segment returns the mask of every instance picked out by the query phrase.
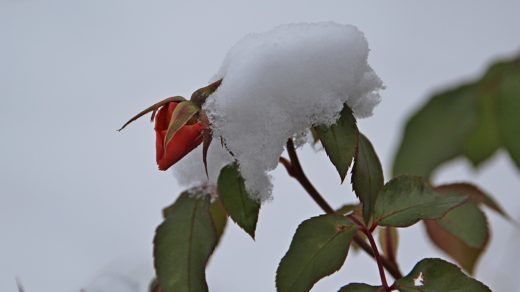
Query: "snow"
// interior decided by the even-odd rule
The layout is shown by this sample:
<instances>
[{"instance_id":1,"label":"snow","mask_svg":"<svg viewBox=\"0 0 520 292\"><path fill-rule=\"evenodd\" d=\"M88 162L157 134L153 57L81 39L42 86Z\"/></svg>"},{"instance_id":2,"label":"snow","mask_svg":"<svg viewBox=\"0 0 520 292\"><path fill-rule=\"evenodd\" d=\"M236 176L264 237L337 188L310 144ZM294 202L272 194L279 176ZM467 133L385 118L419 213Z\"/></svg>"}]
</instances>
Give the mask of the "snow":
<instances>
[{"instance_id":1,"label":"snow","mask_svg":"<svg viewBox=\"0 0 520 292\"><path fill-rule=\"evenodd\" d=\"M360 118L370 116L374 108L380 101L379 90L383 88L382 82L367 63L369 48L363 33L354 26L324 22L281 25L268 32L247 35L229 51L220 69L211 81L223 79L221 86L207 100L203 108L209 117L214 135L214 141L222 138L226 146L238 163L248 191L255 200L264 201L271 197L272 184L269 174L277 165L288 138L301 135L314 125L334 123L345 102L353 109L355 117ZM200 182L202 177L194 171L196 166L186 164L197 163L186 158L176 169L177 174L181 176L180 182L186 184L185 178ZM218 169L229 157L216 159L217 155L209 160L209 166ZM212 147L222 156L223 152L220 143L213 143ZM212 166L212 159L218 162Z\"/></svg>"}]
</instances>

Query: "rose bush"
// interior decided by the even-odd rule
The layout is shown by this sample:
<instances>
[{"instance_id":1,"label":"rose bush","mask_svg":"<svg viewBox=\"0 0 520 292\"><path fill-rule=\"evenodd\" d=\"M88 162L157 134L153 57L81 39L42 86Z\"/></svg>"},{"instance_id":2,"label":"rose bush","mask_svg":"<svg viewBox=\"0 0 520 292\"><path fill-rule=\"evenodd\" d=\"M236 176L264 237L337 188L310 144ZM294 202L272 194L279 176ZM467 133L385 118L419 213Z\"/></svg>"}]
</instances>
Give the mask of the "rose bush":
<instances>
[{"instance_id":1,"label":"rose bush","mask_svg":"<svg viewBox=\"0 0 520 292\"><path fill-rule=\"evenodd\" d=\"M455 291L488 292L490 288L471 277L476 263L489 243L490 232L482 206L487 206L506 218L511 219L492 197L470 183L446 183L440 186L432 184L431 175L436 167L456 156L467 156L475 165L487 159L501 146L508 150L514 161L518 161L520 139L512 134L519 123L507 109L518 109L519 83L519 59L493 65L481 80L438 94L408 122L394 168L395 177L385 180L382 164L373 145L358 127L357 118L369 116L380 99L379 91L385 87L367 62L368 46L363 34L353 26L320 23L282 26L268 33L247 36L232 49L214 79L218 80L193 92L190 100L177 96L160 101L138 114L122 127L151 111L155 121L157 162L160 170L166 170L201 144L206 177L201 179L202 170L196 154L175 167L177 172L195 182L163 211L164 221L157 227L154 239L154 265L156 277L149 291L177 291L207 292L209 288L205 272L208 261L221 239L229 218L254 239L261 206L271 196L271 181L268 173L281 163L289 175L298 182L324 213L305 220L297 228L290 245L277 268L275 284L278 292L308 292L321 279L341 269L352 245L375 259L381 281L379 286L353 282L340 288L341 292L364 291ZM346 204L340 208L330 205L306 175L298 157L297 148L311 133L314 138L312 144L320 143L344 183L350 169L351 186L348 195L355 194L359 202ZM406 276L402 273L398 261L399 230L423 221L432 242L454 259L459 266L440 259L428 258L419 261ZM216 140L209 164L218 171L216 181L208 172L208 151L212 139ZM498 137L504 138L503 145L499 141L481 142ZM466 122L455 128L450 125L461 119Z\"/></svg>"}]
</instances>

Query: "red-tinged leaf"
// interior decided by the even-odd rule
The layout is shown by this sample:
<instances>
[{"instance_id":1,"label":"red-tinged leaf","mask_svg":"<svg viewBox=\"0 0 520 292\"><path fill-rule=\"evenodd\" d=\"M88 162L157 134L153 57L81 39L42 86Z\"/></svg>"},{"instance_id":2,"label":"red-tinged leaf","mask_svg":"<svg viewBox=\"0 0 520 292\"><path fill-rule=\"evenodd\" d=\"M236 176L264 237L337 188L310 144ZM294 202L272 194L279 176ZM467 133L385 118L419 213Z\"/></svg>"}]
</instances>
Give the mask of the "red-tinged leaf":
<instances>
[{"instance_id":1,"label":"red-tinged leaf","mask_svg":"<svg viewBox=\"0 0 520 292\"><path fill-rule=\"evenodd\" d=\"M426 227L430 238L434 244L454 259L464 269L469 273L473 273L475 265L485 249L489 240L489 233L487 220L485 214L479 209L477 204L484 197L473 195L470 200L459 206L452 209L441 218L434 220L425 220ZM453 194L453 189L445 187L439 190ZM467 193L459 192L454 192L460 196L468 195Z\"/></svg>"},{"instance_id":2,"label":"red-tinged leaf","mask_svg":"<svg viewBox=\"0 0 520 292\"><path fill-rule=\"evenodd\" d=\"M116 131L120 131L122 130L128 125L134 121L138 119L144 115L152 111L152 115L151 120L153 121L155 114L159 108L171 102L181 102L186 100L184 97L180 96L174 96L165 99L159 102L154 104L146 109L142 111L133 117L128 121L119 129Z\"/></svg>"},{"instance_id":3,"label":"red-tinged leaf","mask_svg":"<svg viewBox=\"0 0 520 292\"><path fill-rule=\"evenodd\" d=\"M435 220L424 220L425 226L429 237L436 246L447 254L453 259L465 270L469 273L473 274L475 266L486 247L487 241L482 248L473 248L467 245L461 240L446 230Z\"/></svg>"},{"instance_id":4,"label":"red-tinged leaf","mask_svg":"<svg viewBox=\"0 0 520 292\"><path fill-rule=\"evenodd\" d=\"M455 183L449 184L442 185L435 187L435 190L444 193L457 193L463 195L468 195L469 199L478 204L483 204L501 215L505 218L510 220L511 218L504 210L492 197L482 190L476 186L472 184L468 183Z\"/></svg>"},{"instance_id":5,"label":"red-tinged leaf","mask_svg":"<svg viewBox=\"0 0 520 292\"><path fill-rule=\"evenodd\" d=\"M172 114L164 140L164 148L166 148L169 143L173 138L176 132L190 121L190 119L201 109L197 105L189 101L179 102L175 108Z\"/></svg>"},{"instance_id":6,"label":"red-tinged leaf","mask_svg":"<svg viewBox=\"0 0 520 292\"><path fill-rule=\"evenodd\" d=\"M485 214L480 210L476 204L471 201L465 203L452 209L441 218L437 219L437 221L443 228L457 237L470 247L477 248L483 247L487 241L488 235L488 223Z\"/></svg>"},{"instance_id":7,"label":"red-tinged leaf","mask_svg":"<svg viewBox=\"0 0 520 292\"><path fill-rule=\"evenodd\" d=\"M397 254L398 246L398 235L397 228L391 227L380 227L379 230L379 242L382 249L383 253L391 262L396 263Z\"/></svg>"}]
</instances>

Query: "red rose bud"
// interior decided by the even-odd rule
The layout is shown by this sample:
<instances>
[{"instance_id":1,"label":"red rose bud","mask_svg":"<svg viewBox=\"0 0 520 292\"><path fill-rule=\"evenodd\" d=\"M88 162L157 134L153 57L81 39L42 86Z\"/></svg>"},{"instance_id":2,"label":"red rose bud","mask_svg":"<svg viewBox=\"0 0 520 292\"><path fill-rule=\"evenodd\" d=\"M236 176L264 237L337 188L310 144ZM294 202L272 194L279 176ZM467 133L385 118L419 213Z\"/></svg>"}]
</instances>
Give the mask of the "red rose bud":
<instances>
[{"instance_id":1,"label":"red rose bud","mask_svg":"<svg viewBox=\"0 0 520 292\"><path fill-rule=\"evenodd\" d=\"M196 123L190 125L186 124L179 129L175 133L173 137L165 148L164 144L166 135L172 114L179 102L171 102L161 107L155 117L156 147L156 160L160 170L166 170L194 149L201 143L203 138L202 133L205 127L202 123L197 121Z\"/></svg>"}]
</instances>

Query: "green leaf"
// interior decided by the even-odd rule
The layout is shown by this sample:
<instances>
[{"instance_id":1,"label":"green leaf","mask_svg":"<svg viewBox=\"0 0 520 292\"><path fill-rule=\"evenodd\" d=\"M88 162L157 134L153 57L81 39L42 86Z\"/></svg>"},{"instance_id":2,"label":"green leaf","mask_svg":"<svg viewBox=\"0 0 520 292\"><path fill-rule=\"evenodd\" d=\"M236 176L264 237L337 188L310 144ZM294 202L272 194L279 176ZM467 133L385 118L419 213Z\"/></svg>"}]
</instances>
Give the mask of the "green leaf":
<instances>
[{"instance_id":1,"label":"green leaf","mask_svg":"<svg viewBox=\"0 0 520 292\"><path fill-rule=\"evenodd\" d=\"M356 231L356 227L345 217L335 214L330 214L311 218L300 224L295 233L288 251L281 261L278 268L276 278L277 292L287 292L309 291L318 280L338 270L343 264L347 255L350 243Z\"/></svg>"},{"instance_id":2,"label":"green leaf","mask_svg":"<svg viewBox=\"0 0 520 292\"><path fill-rule=\"evenodd\" d=\"M368 222L372 214L377 197L384 184L384 178L381 164L377 155L370 141L361 133L359 136L359 145L352 172L352 182L353 188L363 205L363 215L365 222Z\"/></svg>"},{"instance_id":3,"label":"green leaf","mask_svg":"<svg viewBox=\"0 0 520 292\"><path fill-rule=\"evenodd\" d=\"M367 284L361 283L352 283L343 287L338 291L341 292L384 292L384 289L380 286L372 286Z\"/></svg>"},{"instance_id":4,"label":"green leaf","mask_svg":"<svg viewBox=\"0 0 520 292\"><path fill-rule=\"evenodd\" d=\"M453 259L465 270L472 275L474 271L475 266L487 245L487 241L482 248L473 248L467 245L461 240L446 230L435 220L424 220L425 226L430 239L436 246L447 254Z\"/></svg>"},{"instance_id":5,"label":"green leaf","mask_svg":"<svg viewBox=\"0 0 520 292\"><path fill-rule=\"evenodd\" d=\"M458 156L464 149L467 137L476 126L478 121L477 104L473 97L478 93L473 85L466 85L434 96L417 112L410 118L406 124L400 146L394 160L393 171L394 176L406 174L418 175L428 178L437 166Z\"/></svg>"},{"instance_id":6,"label":"green leaf","mask_svg":"<svg viewBox=\"0 0 520 292\"><path fill-rule=\"evenodd\" d=\"M503 64L503 73L501 82L498 88L498 98L497 102L498 122L501 138L504 145L508 151L512 159L516 164L517 168L520 169L520 114L520 57L510 62Z\"/></svg>"},{"instance_id":7,"label":"green leaf","mask_svg":"<svg viewBox=\"0 0 520 292\"><path fill-rule=\"evenodd\" d=\"M188 122L200 109L196 104L190 101L183 101L178 103L173 112L169 124L165 138L164 145L165 149L166 147L172 139L177 131L181 128L188 123Z\"/></svg>"},{"instance_id":8,"label":"green leaf","mask_svg":"<svg viewBox=\"0 0 520 292\"><path fill-rule=\"evenodd\" d=\"M501 215L506 219L512 219L504 210L492 197L482 190L476 186L470 183L454 183L452 184L446 184L435 187L435 190L444 193L456 193L468 196L470 200L479 205L483 204L494 211Z\"/></svg>"},{"instance_id":9,"label":"green leaf","mask_svg":"<svg viewBox=\"0 0 520 292\"><path fill-rule=\"evenodd\" d=\"M474 97L476 105L476 111L478 115L478 120L474 129L468 135L464 147L461 154L465 155L476 168L483 162L493 155L501 145L498 129L495 102L493 92L483 89L484 85L480 85L479 89L475 93ZM494 71L487 73L484 79L488 79L494 76Z\"/></svg>"},{"instance_id":10,"label":"green leaf","mask_svg":"<svg viewBox=\"0 0 520 292\"><path fill-rule=\"evenodd\" d=\"M205 269L207 261L217 242L214 226L209 211L209 197L195 198L184 192L170 208L166 208L167 216L164 222L157 228L154 240L154 264L160 286L165 292L174 291L208 291L205 275Z\"/></svg>"},{"instance_id":11,"label":"green leaf","mask_svg":"<svg viewBox=\"0 0 520 292\"><path fill-rule=\"evenodd\" d=\"M230 217L254 239L260 204L256 201L252 199L245 189L244 179L242 178L238 169L238 165L234 163L226 166L221 171L218 180L218 189L219 197L223 205Z\"/></svg>"},{"instance_id":12,"label":"green leaf","mask_svg":"<svg viewBox=\"0 0 520 292\"><path fill-rule=\"evenodd\" d=\"M456 266L450 263L440 259L435 259L424 259L417 263L410 273L403 278L396 281L394 287L401 292L411 292L415 291L426 292L453 291L462 292L478 292L491 291L486 285L474 279L467 276Z\"/></svg>"},{"instance_id":13,"label":"green leaf","mask_svg":"<svg viewBox=\"0 0 520 292\"><path fill-rule=\"evenodd\" d=\"M382 189L377 199L374 212L374 222L382 226L406 227L412 225L422 219L434 219L442 217L449 210L463 203L467 198L456 194L450 195L442 194L434 191L429 184L419 177L407 176L403 176L392 179Z\"/></svg>"},{"instance_id":14,"label":"green leaf","mask_svg":"<svg viewBox=\"0 0 520 292\"><path fill-rule=\"evenodd\" d=\"M209 209L210 215L215 229L217 241L215 246L217 246L220 241L223 234L226 226L227 224L227 219L228 217L226 211L223 206L220 200L221 199L216 199L215 201L210 204Z\"/></svg>"},{"instance_id":15,"label":"green leaf","mask_svg":"<svg viewBox=\"0 0 520 292\"><path fill-rule=\"evenodd\" d=\"M392 262L396 263L397 254L398 246L398 233L396 228L392 227L380 227L379 230L379 242L382 249L384 255Z\"/></svg>"},{"instance_id":16,"label":"green leaf","mask_svg":"<svg viewBox=\"0 0 520 292\"><path fill-rule=\"evenodd\" d=\"M321 142L327 154L339 173L342 183L345 178L353 158L355 154L358 143L359 135L355 119L350 108L346 105L345 105L336 123L330 127L320 126L315 127L315 131Z\"/></svg>"},{"instance_id":17,"label":"green leaf","mask_svg":"<svg viewBox=\"0 0 520 292\"><path fill-rule=\"evenodd\" d=\"M472 202L468 201L460 206L452 209L441 218L436 221L446 230L461 240L470 247L477 248L482 248L487 241L488 235L487 221L483 212Z\"/></svg>"},{"instance_id":18,"label":"green leaf","mask_svg":"<svg viewBox=\"0 0 520 292\"><path fill-rule=\"evenodd\" d=\"M499 147L504 147L509 153L516 165L520 170L520 132L518 128L520 121L520 115L516 114L520 111L520 57L515 59L499 62L491 66L480 79L446 91L432 97L423 108L418 111L408 120L402 140L394 161L393 174L416 174L429 178L437 166L451 159L460 156L466 156L476 167L493 155Z\"/></svg>"}]
</instances>

